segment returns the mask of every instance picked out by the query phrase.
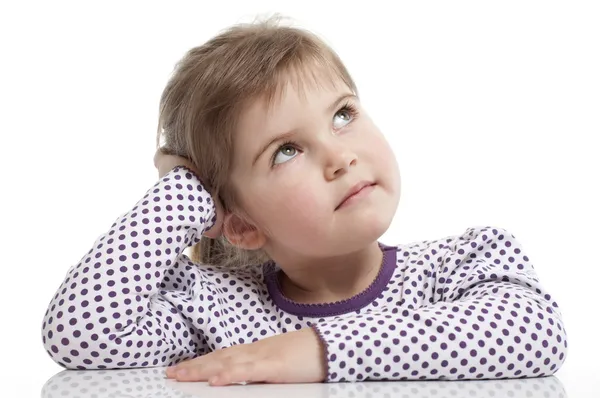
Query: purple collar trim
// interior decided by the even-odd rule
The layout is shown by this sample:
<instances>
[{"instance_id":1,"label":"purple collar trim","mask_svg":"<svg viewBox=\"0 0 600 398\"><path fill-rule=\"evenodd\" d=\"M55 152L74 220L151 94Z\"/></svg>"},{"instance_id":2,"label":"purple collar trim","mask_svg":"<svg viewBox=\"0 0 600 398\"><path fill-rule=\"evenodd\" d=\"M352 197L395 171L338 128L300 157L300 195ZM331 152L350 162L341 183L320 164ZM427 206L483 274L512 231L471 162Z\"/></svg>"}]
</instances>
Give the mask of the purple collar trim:
<instances>
[{"instance_id":1,"label":"purple collar trim","mask_svg":"<svg viewBox=\"0 0 600 398\"><path fill-rule=\"evenodd\" d=\"M277 275L280 270L273 268L274 262L267 262L265 265L265 280L270 297L279 309L291 314L306 317L314 317L339 315L355 311L367 305L380 295L390 280L396 267L397 256L397 247L393 246L388 246L379 242L378 243L383 253L383 263L375 279L370 286L363 291L352 297L344 300L331 303L307 304L294 302L283 295Z\"/></svg>"}]
</instances>

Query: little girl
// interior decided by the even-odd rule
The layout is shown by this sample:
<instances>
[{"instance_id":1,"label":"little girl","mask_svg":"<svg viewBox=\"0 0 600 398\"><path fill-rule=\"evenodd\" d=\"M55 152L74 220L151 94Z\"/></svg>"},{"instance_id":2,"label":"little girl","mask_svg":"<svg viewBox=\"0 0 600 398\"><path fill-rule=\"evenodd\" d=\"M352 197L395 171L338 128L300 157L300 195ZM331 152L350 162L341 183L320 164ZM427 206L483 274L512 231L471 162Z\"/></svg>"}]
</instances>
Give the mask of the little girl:
<instances>
[{"instance_id":1,"label":"little girl","mask_svg":"<svg viewBox=\"0 0 600 398\"><path fill-rule=\"evenodd\" d=\"M167 366L166 377L182 381L207 381L212 385L252 382L290 383L380 380L424 380L495 379L548 376L555 373L565 361L567 350L566 332L557 303L541 284L519 241L507 230L493 226L473 227L458 234L433 240L389 246L378 241L392 221L400 198L400 173L391 148L360 103L355 83L335 52L316 36L300 28L284 27L273 19L258 23L235 25L190 52L179 62L161 97L155 164L160 178L130 210L117 218L108 231L100 236L80 262L72 267L50 303L41 327L46 352L60 365L70 369L103 369ZM191 259L183 252L191 246Z\"/></svg>"}]
</instances>

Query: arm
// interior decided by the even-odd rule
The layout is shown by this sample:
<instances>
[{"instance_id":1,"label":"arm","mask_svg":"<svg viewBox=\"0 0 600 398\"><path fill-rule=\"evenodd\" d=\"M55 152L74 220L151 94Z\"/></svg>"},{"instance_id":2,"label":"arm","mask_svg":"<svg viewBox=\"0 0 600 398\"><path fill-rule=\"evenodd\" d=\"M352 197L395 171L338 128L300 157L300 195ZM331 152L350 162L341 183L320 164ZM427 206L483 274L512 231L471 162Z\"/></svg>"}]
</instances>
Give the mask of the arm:
<instances>
[{"instance_id":1,"label":"arm","mask_svg":"<svg viewBox=\"0 0 600 398\"><path fill-rule=\"evenodd\" d=\"M431 268L424 265L422 276L431 281L431 291L423 293L432 297L429 304L417 308L413 306L386 308L374 312L323 321L312 325L327 349L328 371L327 381L446 379L491 379L545 376L555 373L565 361L567 350L566 333L557 304L540 284L533 267L518 241L508 231L498 228L475 228L456 238L439 251L439 257L431 258Z\"/></svg>"},{"instance_id":2,"label":"arm","mask_svg":"<svg viewBox=\"0 0 600 398\"><path fill-rule=\"evenodd\" d=\"M100 236L79 263L71 267L50 303L43 319L42 336L44 346L48 353L59 365L71 369L103 369L170 365L182 357L189 358L206 349L202 333L194 328L175 303L198 293L202 276L200 272L183 252L186 247L199 242L202 233L215 224L215 208L211 196L203 187L196 174L182 165L174 168L157 182L131 210L116 219L109 231ZM184 274L194 281L190 286L180 282Z\"/></svg>"}]
</instances>

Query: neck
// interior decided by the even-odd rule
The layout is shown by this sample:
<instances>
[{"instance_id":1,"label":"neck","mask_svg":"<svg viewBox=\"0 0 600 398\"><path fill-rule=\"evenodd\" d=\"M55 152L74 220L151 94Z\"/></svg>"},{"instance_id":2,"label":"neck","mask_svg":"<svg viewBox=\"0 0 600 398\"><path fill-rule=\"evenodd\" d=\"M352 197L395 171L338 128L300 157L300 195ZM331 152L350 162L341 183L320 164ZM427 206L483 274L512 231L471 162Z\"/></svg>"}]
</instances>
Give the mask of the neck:
<instances>
[{"instance_id":1,"label":"neck","mask_svg":"<svg viewBox=\"0 0 600 398\"><path fill-rule=\"evenodd\" d=\"M281 266L283 272L278 276L282 292L287 298L296 302L310 304L340 301L352 297L365 290L375 279L382 265L383 254L377 240L364 248L346 255L311 261L302 265L290 266Z\"/></svg>"}]
</instances>

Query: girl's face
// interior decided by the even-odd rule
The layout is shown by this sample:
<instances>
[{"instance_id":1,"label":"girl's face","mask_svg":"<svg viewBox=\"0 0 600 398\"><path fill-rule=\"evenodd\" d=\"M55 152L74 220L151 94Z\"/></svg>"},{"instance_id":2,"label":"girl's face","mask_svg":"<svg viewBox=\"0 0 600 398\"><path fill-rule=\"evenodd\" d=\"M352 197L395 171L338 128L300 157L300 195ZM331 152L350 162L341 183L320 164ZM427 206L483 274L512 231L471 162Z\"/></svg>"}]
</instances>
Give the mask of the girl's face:
<instances>
[{"instance_id":1,"label":"girl's face","mask_svg":"<svg viewBox=\"0 0 600 398\"><path fill-rule=\"evenodd\" d=\"M374 242L388 229L398 205L400 194L400 174L395 157L385 138L347 87L341 82L334 88L327 84L322 87L308 86L300 93L289 82L278 99L269 110L265 102L257 101L249 106L241 118L234 145L235 157L232 176L233 182L241 194L242 206L265 237L265 249L274 259L278 254L294 252L307 258L333 256L349 253ZM351 187L365 180L376 184L370 193L348 206L337 208Z\"/></svg>"}]
</instances>

